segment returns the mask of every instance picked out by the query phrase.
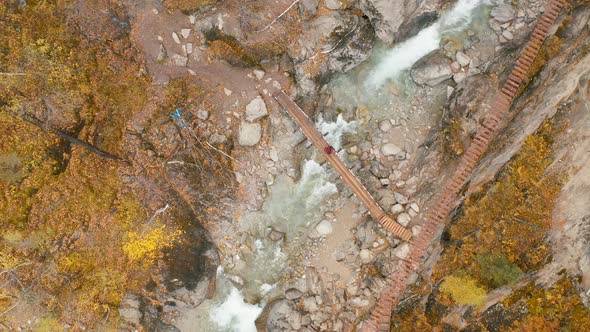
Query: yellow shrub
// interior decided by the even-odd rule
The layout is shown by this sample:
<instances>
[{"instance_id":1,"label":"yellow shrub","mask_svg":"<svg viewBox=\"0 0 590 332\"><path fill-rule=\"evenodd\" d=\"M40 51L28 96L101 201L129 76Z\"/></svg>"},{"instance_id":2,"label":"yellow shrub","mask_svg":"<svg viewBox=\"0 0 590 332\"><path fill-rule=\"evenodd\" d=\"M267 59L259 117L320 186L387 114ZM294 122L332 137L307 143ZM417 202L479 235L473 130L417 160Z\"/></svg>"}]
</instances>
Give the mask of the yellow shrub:
<instances>
[{"instance_id":1,"label":"yellow shrub","mask_svg":"<svg viewBox=\"0 0 590 332\"><path fill-rule=\"evenodd\" d=\"M485 303L486 291L477 285L476 281L470 277L466 277L448 276L443 282L440 287L441 292L445 293L450 296L456 303L478 307L482 306Z\"/></svg>"},{"instance_id":2,"label":"yellow shrub","mask_svg":"<svg viewBox=\"0 0 590 332\"><path fill-rule=\"evenodd\" d=\"M164 248L171 247L173 243L179 236L182 232L178 230L173 232L166 233L166 226L159 226L143 234L135 232L130 232L127 234L127 238L123 246L123 250L129 259L133 262L142 261L144 265L149 265L156 259Z\"/></svg>"}]
</instances>

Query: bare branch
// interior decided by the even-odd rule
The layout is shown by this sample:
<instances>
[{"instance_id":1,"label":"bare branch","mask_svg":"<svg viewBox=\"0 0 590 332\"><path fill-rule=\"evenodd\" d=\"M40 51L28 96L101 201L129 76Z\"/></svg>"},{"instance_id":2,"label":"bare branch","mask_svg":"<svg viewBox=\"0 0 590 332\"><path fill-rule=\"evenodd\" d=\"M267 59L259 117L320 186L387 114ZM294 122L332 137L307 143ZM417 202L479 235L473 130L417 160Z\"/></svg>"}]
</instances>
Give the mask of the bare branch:
<instances>
[{"instance_id":1,"label":"bare branch","mask_svg":"<svg viewBox=\"0 0 590 332\"><path fill-rule=\"evenodd\" d=\"M24 76L28 75L26 73L14 72L0 72L0 75L7 76Z\"/></svg>"},{"instance_id":2,"label":"bare branch","mask_svg":"<svg viewBox=\"0 0 590 332\"><path fill-rule=\"evenodd\" d=\"M299 2L301 0L295 0L288 8L279 15L269 24L261 30L258 32L262 32L268 29L290 10L293 6Z\"/></svg>"}]
</instances>

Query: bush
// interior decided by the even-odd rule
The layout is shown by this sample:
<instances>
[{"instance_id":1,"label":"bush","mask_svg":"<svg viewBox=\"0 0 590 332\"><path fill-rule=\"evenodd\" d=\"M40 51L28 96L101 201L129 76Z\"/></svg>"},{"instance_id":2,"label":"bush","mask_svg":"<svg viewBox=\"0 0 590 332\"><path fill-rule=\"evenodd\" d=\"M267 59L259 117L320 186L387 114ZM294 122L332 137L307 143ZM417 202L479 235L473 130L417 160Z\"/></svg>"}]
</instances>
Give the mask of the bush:
<instances>
[{"instance_id":1,"label":"bush","mask_svg":"<svg viewBox=\"0 0 590 332\"><path fill-rule=\"evenodd\" d=\"M513 283L520 278L523 274L522 270L513 264L510 263L504 255L487 253L489 254L478 254L476 260L480 267L480 279L490 287L494 288Z\"/></svg>"},{"instance_id":2,"label":"bush","mask_svg":"<svg viewBox=\"0 0 590 332\"><path fill-rule=\"evenodd\" d=\"M456 303L478 307L482 306L485 302L486 290L478 286L475 280L467 276L463 277L453 276L448 276L443 282L440 287L440 291L450 296Z\"/></svg>"}]
</instances>

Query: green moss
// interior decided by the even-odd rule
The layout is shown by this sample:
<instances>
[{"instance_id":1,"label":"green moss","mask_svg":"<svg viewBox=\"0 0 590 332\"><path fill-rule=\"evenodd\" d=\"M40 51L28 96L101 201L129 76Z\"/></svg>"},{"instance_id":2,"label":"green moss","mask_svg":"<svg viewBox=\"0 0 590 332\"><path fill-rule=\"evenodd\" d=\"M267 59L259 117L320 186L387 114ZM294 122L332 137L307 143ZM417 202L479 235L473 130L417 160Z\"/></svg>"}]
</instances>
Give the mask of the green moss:
<instances>
[{"instance_id":1,"label":"green moss","mask_svg":"<svg viewBox=\"0 0 590 332\"><path fill-rule=\"evenodd\" d=\"M476 259L479 266L479 275L481 280L492 289L512 283L518 280L523 274L521 270L515 265L510 263L504 256L496 254L487 253L485 254L479 254Z\"/></svg>"}]
</instances>

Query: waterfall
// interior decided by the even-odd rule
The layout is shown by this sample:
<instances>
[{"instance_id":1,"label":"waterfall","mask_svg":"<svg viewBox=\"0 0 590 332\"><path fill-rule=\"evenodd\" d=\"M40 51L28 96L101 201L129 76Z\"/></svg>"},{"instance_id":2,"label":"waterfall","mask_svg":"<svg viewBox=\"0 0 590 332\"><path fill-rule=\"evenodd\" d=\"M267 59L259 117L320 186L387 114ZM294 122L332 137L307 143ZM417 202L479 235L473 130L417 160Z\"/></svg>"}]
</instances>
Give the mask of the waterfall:
<instances>
[{"instance_id":1,"label":"waterfall","mask_svg":"<svg viewBox=\"0 0 590 332\"><path fill-rule=\"evenodd\" d=\"M389 79L395 78L402 72L412 67L413 64L426 55L439 48L440 43L442 36L446 33L462 30L471 22L472 13L477 7L483 3L483 0L459 0L451 10L441 16L436 22L413 37L399 44L385 54L383 58L370 73L365 84L367 89L372 90L381 86Z\"/></svg>"}]
</instances>

